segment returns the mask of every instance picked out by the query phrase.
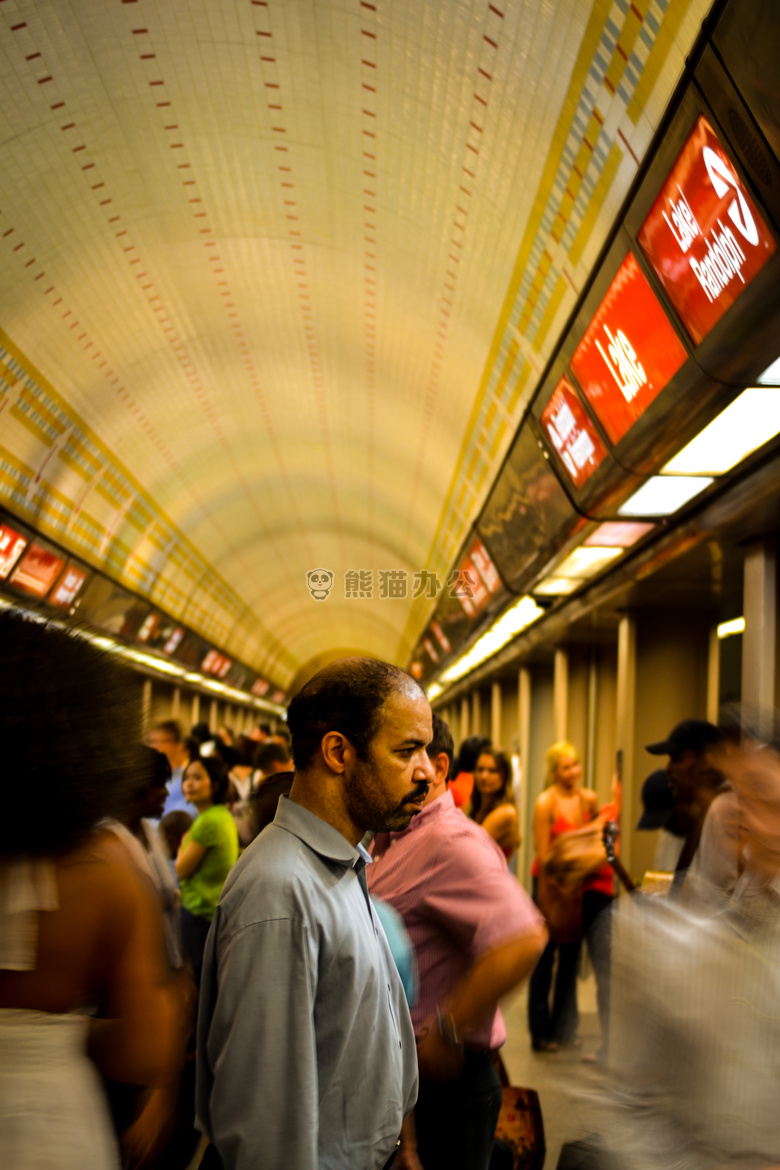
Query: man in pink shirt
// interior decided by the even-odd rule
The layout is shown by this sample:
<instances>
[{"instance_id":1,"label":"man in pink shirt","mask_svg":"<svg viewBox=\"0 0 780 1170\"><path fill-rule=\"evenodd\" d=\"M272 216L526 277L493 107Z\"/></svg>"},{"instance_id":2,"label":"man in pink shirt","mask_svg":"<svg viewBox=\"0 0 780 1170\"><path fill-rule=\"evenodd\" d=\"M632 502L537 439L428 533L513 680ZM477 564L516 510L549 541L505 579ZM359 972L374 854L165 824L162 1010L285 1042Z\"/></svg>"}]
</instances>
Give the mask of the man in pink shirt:
<instances>
[{"instance_id":1,"label":"man in pink shirt","mask_svg":"<svg viewBox=\"0 0 780 1170\"><path fill-rule=\"evenodd\" d=\"M503 1044L507 1033L497 1001L530 974L546 942L546 930L540 914L508 870L502 851L483 829L457 809L446 786L454 747L448 725L434 713L432 742L427 749L435 777L421 812L404 832L378 836L374 848L374 863L366 872L371 893L391 904L401 915L416 952L420 994L411 1015L418 1047L420 1089L415 1114L417 1149L408 1126L398 1165L413 1170L421 1164L427 1170L487 1170L501 1101L500 1087L490 1053Z\"/></svg>"}]
</instances>

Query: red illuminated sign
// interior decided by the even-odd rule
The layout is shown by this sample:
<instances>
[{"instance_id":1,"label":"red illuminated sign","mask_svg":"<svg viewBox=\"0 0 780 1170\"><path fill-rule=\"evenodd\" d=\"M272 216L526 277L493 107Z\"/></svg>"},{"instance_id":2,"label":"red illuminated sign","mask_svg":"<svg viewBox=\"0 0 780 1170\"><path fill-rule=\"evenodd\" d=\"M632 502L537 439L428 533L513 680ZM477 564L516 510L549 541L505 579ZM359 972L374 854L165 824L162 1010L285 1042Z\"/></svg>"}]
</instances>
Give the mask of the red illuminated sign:
<instances>
[{"instance_id":1,"label":"red illuminated sign","mask_svg":"<svg viewBox=\"0 0 780 1170\"><path fill-rule=\"evenodd\" d=\"M76 567L71 566L64 572L48 600L50 604L64 608L70 605L74 600L87 578L87 572Z\"/></svg>"},{"instance_id":2,"label":"red illuminated sign","mask_svg":"<svg viewBox=\"0 0 780 1170\"><path fill-rule=\"evenodd\" d=\"M427 637L423 639L423 646L434 664L438 664L440 661L440 657L433 645L432 641Z\"/></svg>"},{"instance_id":3,"label":"red illuminated sign","mask_svg":"<svg viewBox=\"0 0 780 1170\"><path fill-rule=\"evenodd\" d=\"M597 432L569 382L565 378L560 381L541 415L541 423L554 449L558 455L575 487L581 487L604 459L606 450Z\"/></svg>"},{"instance_id":4,"label":"red illuminated sign","mask_svg":"<svg viewBox=\"0 0 780 1170\"><path fill-rule=\"evenodd\" d=\"M638 419L686 360L687 354L633 255L629 253L619 269L575 353L570 364L591 406L612 442L617 443Z\"/></svg>"},{"instance_id":5,"label":"red illuminated sign","mask_svg":"<svg viewBox=\"0 0 780 1170\"><path fill-rule=\"evenodd\" d=\"M163 647L163 652L169 655L173 654L181 642L184 636L184 629L181 627L175 627L168 638Z\"/></svg>"},{"instance_id":6,"label":"red illuminated sign","mask_svg":"<svg viewBox=\"0 0 780 1170\"><path fill-rule=\"evenodd\" d=\"M431 629L442 649L445 654L449 654L451 651L451 645L443 630L437 621L431 621Z\"/></svg>"},{"instance_id":7,"label":"red illuminated sign","mask_svg":"<svg viewBox=\"0 0 780 1170\"><path fill-rule=\"evenodd\" d=\"M37 597L44 597L65 565L65 559L35 543L31 543L10 578L10 583L22 590Z\"/></svg>"},{"instance_id":8,"label":"red illuminated sign","mask_svg":"<svg viewBox=\"0 0 780 1170\"><path fill-rule=\"evenodd\" d=\"M15 530L5 525L0 525L0 579L6 579L27 544L27 539Z\"/></svg>"},{"instance_id":9,"label":"red illuminated sign","mask_svg":"<svg viewBox=\"0 0 780 1170\"><path fill-rule=\"evenodd\" d=\"M501 586L501 580L486 548L480 539L476 538L459 568L449 581L451 596L457 597L467 616L471 619L483 608L490 598Z\"/></svg>"},{"instance_id":10,"label":"red illuminated sign","mask_svg":"<svg viewBox=\"0 0 780 1170\"><path fill-rule=\"evenodd\" d=\"M256 696L261 697L265 695L270 688L270 684L264 679L259 677L252 686L251 693Z\"/></svg>"},{"instance_id":11,"label":"red illuminated sign","mask_svg":"<svg viewBox=\"0 0 780 1170\"><path fill-rule=\"evenodd\" d=\"M148 642L159 626L161 622L161 616L151 611L145 619L138 632L137 637L140 642L144 643Z\"/></svg>"},{"instance_id":12,"label":"red illuminated sign","mask_svg":"<svg viewBox=\"0 0 780 1170\"><path fill-rule=\"evenodd\" d=\"M657 274L695 344L699 344L777 249L773 238L707 120L702 115L678 157L639 234L638 242Z\"/></svg>"}]
</instances>

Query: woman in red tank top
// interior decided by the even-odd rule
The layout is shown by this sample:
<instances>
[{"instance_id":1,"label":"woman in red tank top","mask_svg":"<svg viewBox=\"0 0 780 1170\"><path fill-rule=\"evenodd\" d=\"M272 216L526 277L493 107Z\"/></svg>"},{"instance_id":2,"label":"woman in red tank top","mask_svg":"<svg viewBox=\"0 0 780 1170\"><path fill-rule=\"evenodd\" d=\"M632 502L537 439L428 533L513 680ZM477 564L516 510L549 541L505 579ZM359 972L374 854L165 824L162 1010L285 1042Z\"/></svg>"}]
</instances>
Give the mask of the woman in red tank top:
<instances>
[{"instance_id":1,"label":"woman in red tank top","mask_svg":"<svg viewBox=\"0 0 780 1170\"><path fill-rule=\"evenodd\" d=\"M529 989L529 1026L533 1050L538 1051L555 1051L559 1046L576 1042L578 1015L576 999L576 978L581 942L579 938L568 942L549 941L531 978ZM556 838L580 828L596 815L597 799L595 792L580 788L581 766L576 748L565 740L552 745L546 753L547 773L546 788L538 798L534 807L533 825L535 856L531 871L534 881L534 896L536 901L537 879L551 852ZM549 1003L555 954L559 957L552 1007Z\"/></svg>"}]
</instances>

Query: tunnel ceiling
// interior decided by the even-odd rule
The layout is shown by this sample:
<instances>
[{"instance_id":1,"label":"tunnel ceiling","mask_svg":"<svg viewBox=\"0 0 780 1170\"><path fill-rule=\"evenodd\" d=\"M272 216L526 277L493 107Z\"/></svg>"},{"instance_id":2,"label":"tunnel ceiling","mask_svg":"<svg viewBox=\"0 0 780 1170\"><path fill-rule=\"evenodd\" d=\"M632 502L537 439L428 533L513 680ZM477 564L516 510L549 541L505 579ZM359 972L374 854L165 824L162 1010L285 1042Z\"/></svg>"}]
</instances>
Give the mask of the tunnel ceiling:
<instances>
[{"instance_id":1,"label":"tunnel ceiling","mask_svg":"<svg viewBox=\"0 0 780 1170\"><path fill-rule=\"evenodd\" d=\"M0 173L0 503L285 687L306 663L346 646L405 663L433 602L412 599L416 572L448 573L672 92L708 6L698 1L473 0L0 0ZM319 603L308 593L306 573L318 567L334 573L331 595ZM373 573L373 599L345 597L344 573ZM385 570L397 571L408 597L380 598Z\"/></svg>"}]
</instances>

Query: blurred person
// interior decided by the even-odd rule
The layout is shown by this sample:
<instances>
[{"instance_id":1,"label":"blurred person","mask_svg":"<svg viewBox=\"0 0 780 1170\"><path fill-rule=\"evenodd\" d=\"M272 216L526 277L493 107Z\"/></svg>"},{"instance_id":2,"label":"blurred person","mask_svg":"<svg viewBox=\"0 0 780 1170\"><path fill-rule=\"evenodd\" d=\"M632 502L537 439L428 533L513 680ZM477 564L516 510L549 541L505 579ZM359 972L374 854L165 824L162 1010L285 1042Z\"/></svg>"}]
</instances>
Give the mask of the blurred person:
<instances>
[{"instance_id":1,"label":"blurred person","mask_svg":"<svg viewBox=\"0 0 780 1170\"><path fill-rule=\"evenodd\" d=\"M434 775L421 812L405 831L378 836L374 844L375 861L368 871L369 891L399 911L413 944L418 965L419 997L411 1015L418 1047L420 1086L413 1122L407 1122L398 1166L415 1170L488 1170L502 1095L491 1054L506 1040L506 1030L497 1001L530 973L547 939L541 916L507 869L505 858L498 844L457 809L447 784L453 749L451 733L444 719L433 713L433 737L427 749ZM485 773L493 763L481 755Z\"/></svg>"},{"instance_id":2,"label":"blurred person","mask_svg":"<svg viewBox=\"0 0 780 1170\"><path fill-rule=\"evenodd\" d=\"M15 1169L118 1170L120 1159L99 1075L137 1087L165 1085L177 1064L178 1011L168 983L159 913L152 890L140 877L116 835L98 827L105 818L121 816L139 784L133 766L132 745L140 719L133 680L114 661L77 634L7 611L0 613L0 703L6 788L0 832L0 1164ZM135 1125L126 1155L136 1161L158 1136L149 1116Z\"/></svg>"},{"instance_id":3,"label":"blurred person","mask_svg":"<svg viewBox=\"0 0 780 1170\"><path fill-rule=\"evenodd\" d=\"M258 787L251 793L249 802L249 842L259 835L264 829L274 821L281 797L289 795L292 787L294 775L293 771L281 771L270 775L260 781Z\"/></svg>"},{"instance_id":4,"label":"blurred person","mask_svg":"<svg viewBox=\"0 0 780 1170\"><path fill-rule=\"evenodd\" d=\"M106 820L105 825L111 829L127 847L129 859L152 885L158 898L164 926L166 949L171 971L180 971L184 966L179 919L177 884L174 880L155 824L160 818L168 793L171 771L167 757L160 752L146 745L137 745L134 754L134 771L139 784L121 820Z\"/></svg>"},{"instance_id":5,"label":"blurred person","mask_svg":"<svg viewBox=\"0 0 780 1170\"><path fill-rule=\"evenodd\" d=\"M249 734L249 738L258 743L263 743L267 741L271 733L270 725L267 723L257 723L252 729Z\"/></svg>"},{"instance_id":6,"label":"blurred person","mask_svg":"<svg viewBox=\"0 0 780 1170\"><path fill-rule=\"evenodd\" d=\"M267 777L292 769L292 756L287 746L272 740L257 747L253 756L253 765L255 770L254 781L254 787L258 787Z\"/></svg>"},{"instance_id":7,"label":"blurred person","mask_svg":"<svg viewBox=\"0 0 780 1170\"><path fill-rule=\"evenodd\" d=\"M563 883L550 876L546 868L551 858L556 840L580 828L595 818L597 811L596 793L580 786L582 770L577 749L565 740L551 745L546 754L547 773L545 789L536 800L533 818L533 832L535 856L531 871L534 881L534 898L547 919L550 938L531 978L529 989L528 1014L532 1049L541 1052L555 1052L559 1046L577 1042L578 1012L576 998L576 981L582 934L582 889L579 883ZM549 1000L556 953L558 958L552 1009Z\"/></svg>"},{"instance_id":8,"label":"blurred person","mask_svg":"<svg viewBox=\"0 0 780 1170\"><path fill-rule=\"evenodd\" d=\"M170 774L170 766L165 755L145 745L137 745L134 754L134 764L137 781L143 781L136 791L122 821L108 820L103 824L114 832L126 847L129 860L154 890L160 905L172 987L179 997L181 1023L180 1050L183 1067L176 1068L167 1085L159 1088L146 1099L143 1116L147 1125L150 1115L158 1119L159 1140L153 1152L156 1170L183 1170L193 1157L199 1136L194 1129L194 1050L184 1064L186 1040L193 1026L196 989L184 959L179 916L178 880L170 868L170 863L155 824L164 806ZM123 1109L126 1113L133 1102L132 1092L112 1084L108 1086L115 1121L122 1130ZM191 818L181 810L167 814L167 818L184 818L190 824Z\"/></svg>"},{"instance_id":9,"label":"blurred person","mask_svg":"<svg viewBox=\"0 0 780 1170\"><path fill-rule=\"evenodd\" d=\"M226 746L233 747L235 743L235 738L231 729L226 726L221 726L217 732L217 738Z\"/></svg>"},{"instance_id":10,"label":"blurred person","mask_svg":"<svg viewBox=\"0 0 780 1170\"><path fill-rule=\"evenodd\" d=\"M674 813L674 795L668 773L665 768L656 770L647 777L643 783L641 791L641 798L643 810L636 827L640 831L660 831L654 855L652 867L654 871L665 872L673 872L682 850L687 829L680 831Z\"/></svg>"},{"instance_id":11,"label":"blurred person","mask_svg":"<svg viewBox=\"0 0 780 1170\"><path fill-rule=\"evenodd\" d=\"M171 777L168 793L162 815L180 808L193 816L197 815L196 809L188 803L182 792L182 784L185 769L190 760L190 754L184 742L180 725L176 720L166 720L155 725L148 733L146 739L147 745L165 755L171 767Z\"/></svg>"},{"instance_id":12,"label":"blurred person","mask_svg":"<svg viewBox=\"0 0 780 1170\"><path fill-rule=\"evenodd\" d=\"M614 920L613 977L613 1079L599 1126L610 1163L645 1170L711 1170L766 1170L780 1165L780 1126L777 1121L777 1095L780 1082L780 864L780 740L773 734L749 732L741 738L712 746L712 763L734 783L746 865L732 894L721 889L720 912L703 914L680 898L623 899Z\"/></svg>"},{"instance_id":13,"label":"blurred person","mask_svg":"<svg viewBox=\"0 0 780 1170\"><path fill-rule=\"evenodd\" d=\"M193 823L193 817L183 810L176 810L161 817L158 827L158 833L161 841L168 852L168 865L177 889L180 883L176 867L176 860L182 839Z\"/></svg>"},{"instance_id":14,"label":"blurred person","mask_svg":"<svg viewBox=\"0 0 780 1170\"><path fill-rule=\"evenodd\" d=\"M254 767L254 755L258 745L246 735L241 735L235 745L239 756L238 762L231 769L229 775L238 795L239 800L244 801L248 799L252 786Z\"/></svg>"},{"instance_id":15,"label":"blurred person","mask_svg":"<svg viewBox=\"0 0 780 1170\"><path fill-rule=\"evenodd\" d=\"M417 1080L414 1038L401 982L384 933L369 900L364 869L369 858L360 842L366 831L402 830L420 809L433 772L424 749L431 737L431 711L423 690L406 672L380 661L354 658L334 662L316 674L291 701L288 712L296 768L290 794L281 800L273 822L245 851L226 883L206 948L198 1028L198 1120L212 1143L203 1162L230 1170L312 1170L329 1165L344 1170L380 1169L393 1159L402 1122L415 1101Z\"/></svg>"},{"instance_id":16,"label":"blurred person","mask_svg":"<svg viewBox=\"0 0 780 1170\"><path fill-rule=\"evenodd\" d=\"M716 763L724 740L721 730L705 720L689 719L678 724L664 741L646 746L645 750L654 755L669 755L666 769L674 802L672 816L665 826L684 839L675 867L671 893L697 899L703 908L707 902L718 908L720 890L733 891L739 875L737 804L733 791Z\"/></svg>"},{"instance_id":17,"label":"blurred person","mask_svg":"<svg viewBox=\"0 0 780 1170\"><path fill-rule=\"evenodd\" d=\"M291 736L288 727L282 723L269 738L267 742L278 744L290 750L291 746Z\"/></svg>"},{"instance_id":18,"label":"blurred person","mask_svg":"<svg viewBox=\"0 0 780 1170\"><path fill-rule=\"evenodd\" d=\"M196 808L198 815L182 840L176 860L176 870L180 880L182 938L196 981L199 985L205 941L227 876L238 857L239 845L236 825L225 803L228 786L227 772L218 761L209 758L191 762L185 773L183 791L185 796Z\"/></svg>"},{"instance_id":19,"label":"blurred person","mask_svg":"<svg viewBox=\"0 0 780 1170\"><path fill-rule=\"evenodd\" d=\"M461 745L459 754L456 761L451 765L454 776L450 786L455 805L468 811L471 800L474 782L474 771L479 756L482 751L491 747L491 740L487 737L475 735L466 738Z\"/></svg>"},{"instance_id":20,"label":"blurred person","mask_svg":"<svg viewBox=\"0 0 780 1170\"><path fill-rule=\"evenodd\" d=\"M509 862L520 844L518 813L511 794L511 765L506 755L500 751L491 749L481 751L476 763L471 803L471 818L481 825L496 842Z\"/></svg>"}]
</instances>

